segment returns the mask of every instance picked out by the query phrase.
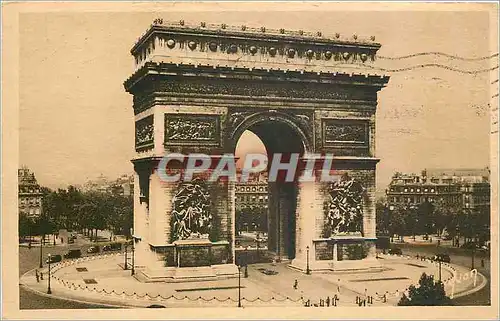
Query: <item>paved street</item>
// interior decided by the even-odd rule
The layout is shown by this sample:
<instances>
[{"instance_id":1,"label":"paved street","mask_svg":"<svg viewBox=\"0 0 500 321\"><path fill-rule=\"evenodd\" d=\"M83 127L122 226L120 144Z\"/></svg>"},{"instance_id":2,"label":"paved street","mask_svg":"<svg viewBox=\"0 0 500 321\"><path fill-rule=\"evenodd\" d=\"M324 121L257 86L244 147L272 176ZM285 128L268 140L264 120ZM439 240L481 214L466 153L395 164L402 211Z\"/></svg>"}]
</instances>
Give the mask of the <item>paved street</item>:
<instances>
[{"instance_id":1,"label":"paved street","mask_svg":"<svg viewBox=\"0 0 500 321\"><path fill-rule=\"evenodd\" d=\"M297 301L301 296L310 298L313 304L323 298L337 294L340 285L343 299L339 306L355 306L354 302L357 295L362 296L367 285L381 290L376 293L393 292L399 288L403 290L410 284L412 279L417 279L423 270L405 263L391 262L391 270L385 272L382 278L394 278L394 281L371 281L368 279L378 279L374 275L366 273L348 276L350 277L325 274L319 274L312 276L308 276L290 269L284 264L273 265L269 264L257 264L249 266L249 278L242 281L244 295L275 297L290 297ZM39 295L21 286L20 291L20 309L57 308L98 308L109 307L96 303L82 303ZM39 266L40 254L39 247L34 246L30 250L26 247L20 247L19 266L20 277L28 271ZM47 246L42 248L42 255L44 262L48 253L55 254L63 254L70 248L81 248L84 256L90 255L85 252L92 245L87 239L79 235L75 244L60 246ZM456 305L488 305L490 301L489 282L486 287L471 295L454 299ZM411 244L399 244L405 255L415 256L416 254L430 256L443 250L433 245ZM216 283L222 289L203 291L203 296L226 296L236 297L235 279ZM462 250L458 254L450 253L451 262L465 266L470 266L471 258ZM416 275L407 280L397 280L400 276L395 268L399 265L407 273L414 267ZM489 260L484 258L485 268L480 267L480 259L477 259L476 266L480 272L489 278ZM127 278L135 283L122 288L131 293L138 291L136 279ZM122 261L121 255L114 264L114 268L119 275L130 273L119 269L118 263ZM188 290L184 292L162 292L162 295L173 295L199 293ZM116 281L110 280L99 280L99 285L113 286ZM262 269L275 271L278 275L265 275ZM205 285L190 283L189 287L196 289ZM298 282L298 289L293 291L293 282L296 278ZM393 298L389 303L394 304L397 300ZM101 303L109 303L107 297ZM428 271L435 273L436 269ZM102 279L102 275L95 277ZM81 281L81 276L76 277ZM343 282L338 282L341 277ZM316 281L311 282L313 277ZM69 297L75 299L74 295ZM177 290L181 289L177 285Z\"/></svg>"},{"instance_id":2,"label":"paved street","mask_svg":"<svg viewBox=\"0 0 500 321\"><path fill-rule=\"evenodd\" d=\"M107 306L92 304L80 303L69 300L63 300L40 295L29 290L22 286L20 286L20 295L19 299L20 305L20 309L44 309L48 308L57 309L72 309L95 308L110 308ZM19 276L21 276L29 270L39 267L40 257L40 249L39 244L34 243L31 249L24 246L19 246ZM85 238L78 234L75 244L69 244L59 245L55 247L51 243L46 246L42 247L43 266L46 266L45 261L48 254L65 254L69 248L82 248L82 255L90 255L85 252L92 244Z\"/></svg>"},{"instance_id":3,"label":"paved street","mask_svg":"<svg viewBox=\"0 0 500 321\"><path fill-rule=\"evenodd\" d=\"M407 243L403 244L393 244L403 249L403 254L412 256L419 255L431 256L437 253L444 252L449 253L452 262L467 267L471 267L472 263L472 259L470 251L462 249L442 247L438 249L437 244L412 244ZM483 253L476 253L474 267L488 279L488 283L484 288L477 292L470 295L454 299L454 304L463 306L476 305L491 305L491 292L489 280L490 276L490 260L488 255ZM481 267L481 259L484 259L485 266Z\"/></svg>"},{"instance_id":4,"label":"paved street","mask_svg":"<svg viewBox=\"0 0 500 321\"><path fill-rule=\"evenodd\" d=\"M277 264L257 264L249 266L249 277L241 280L241 289L244 306L280 305L289 306L303 306L306 300L310 300L311 304L318 304L320 300L336 295L340 297L339 306L356 306L356 296L363 297L367 295L375 297L374 305L396 305L403 291L411 284L416 284L422 272L429 274L437 274L436 265L429 262L423 262L412 259L389 256L385 256L383 260L388 268L382 272L360 273L332 273L307 275L288 268L285 263ZM52 296L68 298L95 303L145 307L155 303L171 306L210 306L209 302L216 300L222 306L234 306L238 296L237 279L176 283L142 283L130 276L130 271L124 271L120 266L124 257L119 253L105 257L97 257L92 260L66 261L53 270ZM46 292L46 281L37 283L33 273L26 276L20 281L36 291ZM452 275L443 267L442 279L449 279ZM455 289L457 293L470 286L462 284ZM387 297L387 302L383 302L381 298L384 293ZM293 288L294 280L298 281L297 289Z\"/></svg>"}]
</instances>

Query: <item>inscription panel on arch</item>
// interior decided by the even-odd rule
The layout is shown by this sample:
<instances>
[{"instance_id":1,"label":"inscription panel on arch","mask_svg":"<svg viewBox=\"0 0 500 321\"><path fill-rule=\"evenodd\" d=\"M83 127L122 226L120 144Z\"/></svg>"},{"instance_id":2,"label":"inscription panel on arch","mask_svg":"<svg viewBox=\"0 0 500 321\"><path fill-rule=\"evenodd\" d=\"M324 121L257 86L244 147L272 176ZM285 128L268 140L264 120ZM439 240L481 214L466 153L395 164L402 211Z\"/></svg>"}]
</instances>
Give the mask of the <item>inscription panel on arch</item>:
<instances>
[{"instance_id":1,"label":"inscription panel on arch","mask_svg":"<svg viewBox=\"0 0 500 321\"><path fill-rule=\"evenodd\" d=\"M369 124L368 120L348 119L322 119L322 135L323 145L326 147L339 147L362 148L369 148Z\"/></svg>"},{"instance_id":2,"label":"inscription panel on arch","mask_svg":"<svg viewBox=\"0 0 500 321\"><path fill-rule=\"evenodd\" d=\"M220 145L221 138L220 131L220 116L216 115L179 114L165 114L165 135L164 139L165 144L179 145L187 144Z\"/></svg>"}]
</instances>

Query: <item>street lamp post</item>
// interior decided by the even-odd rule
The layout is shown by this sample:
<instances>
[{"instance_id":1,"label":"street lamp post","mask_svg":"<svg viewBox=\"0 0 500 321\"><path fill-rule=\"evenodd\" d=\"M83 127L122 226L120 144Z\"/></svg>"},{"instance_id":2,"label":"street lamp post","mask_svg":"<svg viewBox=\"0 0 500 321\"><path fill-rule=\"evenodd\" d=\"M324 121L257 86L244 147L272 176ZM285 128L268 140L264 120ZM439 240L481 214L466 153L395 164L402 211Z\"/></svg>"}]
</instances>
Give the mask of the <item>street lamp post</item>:
<instances>
[{"instance_id":1,"label":"street lamp post","mask_svg":"<svg viewBox=\"0 0 500 321\"><path fill-rule=\"evenodd\" d=\"M441 264L442 264L441 260L438 260L439 270L439 281L440 283L442 279L441 276L442 272L441 274Z\"/></svg>"},{"instance_id":2,"label":"street lamp post","mask_svg":"<svg viewBox=\"0 0 500 321\"><path fill-rule=\"evenodd\" d=\"M40 239L40 257L39 268L43 268L43 254L42 252L43 248L42 243L42 239Z\"/></svg>"},{"instance_id":3,"label":"street lamp post","mask_svg":"<svg viewBox=\"0 0 500 321\"><path fill-rule=\"evenodd\" d=\"M310 275L308 274L310 274L309 259L309 246L307 246L306 249L306 274Z\"/></svg>"},{"instance_id":4,"label":"street lamp post","mask_svg":"<svg viewBox=\"0 0 500 321\"><path fill-rule=\"evenodd\" d=\"M247 278L248 278L248 246L246 246L245 249L245 259L244 264L245 268L244 277Z\"/></svg>"},{"instance_id":5,"label":"street lamp post","mask_svg":"<svg viewBox=\"0 0 500 321\"><path fill-rule=\"evenodd\" d=\"M474 242L472 248L472 252L471 261L472 259L471 266L472 271L475 267L475 248L476 244Z\"/></svg>"},{"instance_id":6,"label":"street lamp post","mask_svg":"<svg viewBox=\"0 0 500 321\"><path fill-rule=\"evenodd\" d=\"M133 236L132 243L132 264L131 275L134 275L135 273L135 244L134 245L135 241L135 239Z\"/></svg>"},{"instance_id":7,"label":"street lamp post","mask_svg":"<svg viewBox=\"0 0 500 321\"><path fill-rule=\"evenodd\" d=\"M124 245L125 253L124 268L124 270L127 270L128 269L127 264L128 259L127 256L127 248L128 244L126 242Z\"/></svg>"},{"instance_id":8,"label":"street lamp post","mask_svg":"<svg viewBox=\"0 0 500 321\"><path fill-rule=\"evenodd\" d=\"M51 265L50 267L51 261L51 255L49 252L48 257L48 285L47 294L52 294L51 289L50 281L51 277Z\"/></svg>"},{"instance_id":9,"label":"street lamp post","mask_svg":"<svg viewBox=\"0 0 500 321\"><path fill-rule=\"evenodd\" d=\"M260 254L259 250L260 244L260 233L257 233L256 243L257 247L257 258L260 258Z\"/></svg>"},{"instance_id":10,"label":"street lamp post","mask_svg":"<svg viewBox=\"0 0 500 321\"><path fill-rule=\"evenodd\" d=\"M238 265L238 296L238 307L241 307L241 265Z\"/></svg>"}]
</instances>

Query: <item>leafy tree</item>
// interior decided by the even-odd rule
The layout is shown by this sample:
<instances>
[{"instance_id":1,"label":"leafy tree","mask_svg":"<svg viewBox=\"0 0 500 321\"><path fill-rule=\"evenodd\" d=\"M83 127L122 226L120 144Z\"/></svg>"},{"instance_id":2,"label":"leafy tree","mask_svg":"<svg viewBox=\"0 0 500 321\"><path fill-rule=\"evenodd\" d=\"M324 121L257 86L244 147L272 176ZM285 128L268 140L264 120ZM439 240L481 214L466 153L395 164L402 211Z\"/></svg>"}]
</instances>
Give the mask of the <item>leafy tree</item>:
<instances>
[{"instance_id":1,"label":"leafy tree","mask_svg":"<svg viewBox=\"0 0 500 321\"><path fill-rule=\"evenodd\" d=\"M447 306L452 305L451 299L447 296L445 292L443 283L439 281L434 281L433 275L426 275L426 273L423 273L419 281L419 286L417 287L412 284L409 288L409 294L407 297L404 293L398 304L400 306Z\"/></svg>"},{"instance_id":2,"label":"leafy tree","mask_svg":"<svg viewBox=\"0 0 500 321\"><path fill-rule=\"evenodd\" d=\"M432 203L426 200L426 201L418 205L416 212L417 214L419 223L415 231L419 234L421 233L427 236L434 232L435 220L434 211L434 207Z\"/></svg>"},{"instance_id":3,"label":"leafy tree","mask_svg":"<svg viewBox=\"0 0 500 321\"><path fill-rule=\"evenodd\" d=\"M399 235L400 240L402 240L402 237L407 234L406 221L405 216L406 218L406 210L403 206L399 206L390 211L390 218L389 233L392 237L395 234Z\"/></svg>"},{"instance_id":4,"label":"leafy tree","mask_svg":"<svg viewBox=\"0 0 500 321\"><path fill-rule=\"evenodd\" d=\"M388 207L380 200L376 202L376 230L378 235L387 235L391 232L389 232L391 223L391 214Z\"/></svg>"},{"instance_id":5,"label":"leafy tree","mask_svg":"<svg viewBox=\"0 0 500 321\"><path fill-rule=\"evenodd\" d=\"M408 235L412 235L414 240L415 239L415 235L420 231L419 226L420 222L419 217L417 210L417 208L413 206L410 206L406 208L405 209L406 214L404 218L406 231Z\"/></svg>"},{"instance_id":6,"label":"leafy tree","mask_svg":"<svg viewBox=\"0 0 500 321\"><path fill-rule=\"evenodd\" d=\"M19 237L23 238L23 239L27 237L25 236L30 236L31 238L33 226L34 223L32 219L22 212L19 216L19 221L18 225L19 231Z\"/></svg>"}]
</instances>

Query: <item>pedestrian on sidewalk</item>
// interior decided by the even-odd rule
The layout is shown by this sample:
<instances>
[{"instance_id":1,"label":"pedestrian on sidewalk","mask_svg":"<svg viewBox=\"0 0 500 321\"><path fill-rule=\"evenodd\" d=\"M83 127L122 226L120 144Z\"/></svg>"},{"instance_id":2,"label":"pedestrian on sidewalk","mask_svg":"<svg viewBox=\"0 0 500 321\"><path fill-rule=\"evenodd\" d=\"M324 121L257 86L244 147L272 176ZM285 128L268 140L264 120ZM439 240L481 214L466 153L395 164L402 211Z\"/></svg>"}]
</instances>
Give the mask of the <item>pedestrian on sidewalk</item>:
<instances>
[{"instance_id":1,"label":"pedestrian on sidewalk","mask_svg":"<svg viewBox=\"0 0 500 321\"><path fill-rule=\"evenodd\" d=\"M39 276L38 271L36 268L35 273L37 283L39 283Z\"/></svg>"},{"instance_id":2,"label":"pedestrian on sidewalk","mask_svg":"<svg viewBox=\"0 0 500 321\"><path fill-rule=\"evenodd\" d=\"M43 280L43 272L40 272L40 280Z\"/></svg>"},{"instance_id":3,"label":"pedestrian on sidewalk","mask_svg":"<svg viewBox=\"0 0 500 321\"><path fill-rule=\"evenodd\" d=\"M296 291L298 287L298 281L299 280L295 279L293 287Z\"/></svg>"}]
</instances>

